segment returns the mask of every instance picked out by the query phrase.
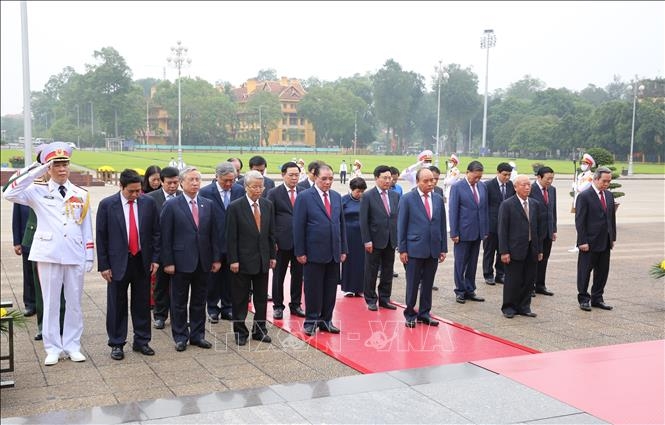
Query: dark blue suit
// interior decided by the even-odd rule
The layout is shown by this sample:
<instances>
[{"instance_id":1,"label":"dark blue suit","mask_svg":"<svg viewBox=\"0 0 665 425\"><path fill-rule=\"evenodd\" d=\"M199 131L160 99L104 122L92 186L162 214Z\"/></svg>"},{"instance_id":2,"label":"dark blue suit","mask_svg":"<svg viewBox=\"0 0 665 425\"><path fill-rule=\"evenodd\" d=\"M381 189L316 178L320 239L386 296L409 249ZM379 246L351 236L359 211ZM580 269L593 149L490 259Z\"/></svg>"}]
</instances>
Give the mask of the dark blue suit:
<instances>
[{"instance_id":1,"label":"dark blue suit","mask_svg":"<svg viewBox=\"0 0 665 425\"><path fill-rule=\"evenodd\" d=\"M16 203L13 206L12 224L13 246L21 245L23 272L23 302L26 309L36 310L36 297L34 277L31 263L28 259L30 251L30 247L22 244L30 211L30 207Z\"/></svg>"},{"instance_id":2,"label":"dark blue suit","mask_svg":"<svg viewBox=\"0 0 665 425\"><path fill-rule=\"evenodd\" d=\"M406 265L406 308L404 312L405 319L410 322L414 321L418 318L430 318L432 299L432 288L438 264L438 258L441 253L447 253L446 222L446 216L444 200L439 194L430 192L431 208L431 221L427 215L421 193L416 189L406 193L400 198L397 222L398 252L408 254L408 261ZM420 285L419 309L414 311Z\"/></svg>"},{"instance_id":3,"label":"dark blue suit","mask_svg":"<svg viewBox=\"0 0 665 425\"><path fill-rule=\"evenodd\" d=\"M496 275L496 280L503 281L504 275L504 266L500 259L500 255L498 251L498 234L497 225L499 208L502 202L515 194L513 183L509 179L505 184L505 198L502 194L498 178L494 178L484 182L488 196L488 207L489 229L488 237L483 242L483 274L485 279L493 279Z\"/></svg>"},{"instance_id":4,"label":"dark blue suit","mask_svg":"<svg viewBox=\"0 0 665 425\"><path fill-rule=\"evenodd\" d=\"M463 296L475 294L476 287L475 280L478 259L481 240L485 239L489 232L488 203L487 189L484 184L477 182L476 187L480 201L476 203L471 187L466 178L458 181L451 187L450 196L448 203L450 228L450 238L459 237L459 242L454 245L454 255L455 259L454 266L455 294Z\"/></svg>"},{"instance_id":5,"label":"dark blue suit","mask_svg":"<svg viewBox=\"0 0 665 425\"><path fill-rule=\"evenodd\" d=\"M149 300L150 292L150 264L159 262L160 240L159 213L155 202L151 197L141 196L136 201L136 208L138 215L138 225L140 252L134 257L128 251L128 233L124 213L124 200L119 192L102 200L99 205L96 217L96 236L98 271L112 270L112 281L107 283L107 314L106 323L109 346L122 346L126 343L128 323L128 305L127 292L131 283L131 313L134 332L134 345L142 346L148 343L151 339Z\"/></svg>"},{"instance_id":6,"label":"dark blue suit","mask_svg":"<svg viewBox=\"0 0 665 425\"><path fill-rule=\"evenodd\" d=\"M199 216L199 227L195 223L188 203L184 193L164 204L161 214L161 227L162 239L161 260L162 266L176 265L171 285L171 315L173 336L176 343L186 342L197 343L205 338L205 302L208 278L214 261L219 263L221 256L217 228L211 201L201 196L196 196ZM189 297L189 328L187 324L188 313L187 309Z\"/></svg>"},{"instance_id":7,"label":"dark blue suit","mask_svg":"<svg viewBox=\"0 0 665 425\"><path fill-rule=\"evenodd\" d=\"M310 328L317 325L321 327L330 325L335 304L338 281L339 281L341 255L348 252L345 223L340 194L332 190L328 190L331 207L331 217L327 215L323 202L316 186L301 192L296 201L294 211L294 253L296 257L307 255L307 262L304 266L304 286L306 309L305 327Z\"/></svg>"},{"instance_id":8,"label":"dark blue suit","mask_svg":"<svg viewBox=\"0 0 665 425\"><path fill-rule=\"evenodd\" d=\"M552 185L547 189L548 201L546 204L544 199L543 190L536 181L532 185L529 197L538 200L542 205L542 212L540 233L542 240L542 250L543 256L542 260L537 263L537 271L534 284L533 289L537 291L541 291L546 289L546 270L551 251L554 234L558 233L557 232L556 189Z\"/></svg>"},{"instance_id":9,"label":"dark blue suit","mask_svg":"<svg viewBox=\"0 0 665 425\"><path fill-rule=\"evenodd\" d=\"M227 209L224 205L216 179L209 184L200 189L199 195L212 201L213 210L217 227L217 237L219 241L222 264L219 272L210 274L210 276L207 287L207 294L206 301L208 314L212 316L217 316L221 313L223 316L230 317L232 313L231 280L232 278L226 256L227 250L227 245L225 237L225 228ZM244 196L245 192L242 185L235 183L231 187L229 197L229 205L233 201Z\"/></svg>"}]
</instances>

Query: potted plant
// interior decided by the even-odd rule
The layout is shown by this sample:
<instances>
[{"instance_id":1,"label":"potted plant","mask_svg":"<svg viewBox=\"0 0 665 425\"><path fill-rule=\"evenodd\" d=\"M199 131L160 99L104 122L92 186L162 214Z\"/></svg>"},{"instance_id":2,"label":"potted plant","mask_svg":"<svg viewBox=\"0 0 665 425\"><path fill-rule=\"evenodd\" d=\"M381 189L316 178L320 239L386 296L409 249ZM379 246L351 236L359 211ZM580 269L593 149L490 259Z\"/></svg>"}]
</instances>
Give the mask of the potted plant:
<instances>
[{"instance_id":1,"label":"potted plant","mask_svg":"<svg viewBox=\"0 0 665 425\"><path fill-rule=\"evenodd\" d=\"M17 155L10 157L9 160L10 163L13 168L22 168L25 166L25 162L24 157L19 155Z\"/></svg>"}]
</instances>

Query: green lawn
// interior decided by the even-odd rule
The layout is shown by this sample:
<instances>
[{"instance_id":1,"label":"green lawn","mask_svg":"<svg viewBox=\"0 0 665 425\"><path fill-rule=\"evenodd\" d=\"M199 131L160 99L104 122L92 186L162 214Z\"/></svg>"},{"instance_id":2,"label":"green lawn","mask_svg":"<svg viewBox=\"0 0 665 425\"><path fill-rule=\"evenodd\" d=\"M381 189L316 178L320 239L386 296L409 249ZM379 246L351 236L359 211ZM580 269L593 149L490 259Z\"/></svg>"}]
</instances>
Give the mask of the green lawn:
<instances>
[{"instance_id":1,"label":"green lawn","mask_svg":"<svg viewBox=\"0 0 665 425\"><path fill-rule=\"evenodd\" d=\"M73 164L95 170L102 166L110 166L119 171L125 168L137 168L144 169L153 164L161 166L166 166L175 153L165 152L132 152L80 151L73 152L72 160ZM371 175L374 168L382 164L394 166L401 170L416 162L416 155L406 156L323 154L307 153L298 155L297 158L303 158L306 164L313 160L322 160L332 165L336 173L342 159L346 160L350 172L353 160L358 159L363 163L363 171L365 175ZM532 164L538 162L552 167L556 173L567 174L573 174L573 161L555 160L539 160L484 157L479 159L485 167L487 173L494 172L498 163L513 160L517 164L518 172L532 174ZM236 152L214 153L195 153L183 152L183 158L186 164L196 166L205 174L213 173L216 164L232 156L240 157L244 165L243 171L248 168L249 159L255 153L246 153L240 154ZM261 155L268 161L268 173L279 173L280 165L295 158L292 154L276 154L269 153ZM634 163L634 174L665 174L665 164L648 164ZM1 149L0 154L0 162L7 164L9 158L15 155L22 155L22 151ZM461 156L459 169L465 169L468 162L476 158ZM441 156L439 168L445 171L447 157ZM618 171L627 167L627 163L615 163Z\"/></svg>"}]
</instances>

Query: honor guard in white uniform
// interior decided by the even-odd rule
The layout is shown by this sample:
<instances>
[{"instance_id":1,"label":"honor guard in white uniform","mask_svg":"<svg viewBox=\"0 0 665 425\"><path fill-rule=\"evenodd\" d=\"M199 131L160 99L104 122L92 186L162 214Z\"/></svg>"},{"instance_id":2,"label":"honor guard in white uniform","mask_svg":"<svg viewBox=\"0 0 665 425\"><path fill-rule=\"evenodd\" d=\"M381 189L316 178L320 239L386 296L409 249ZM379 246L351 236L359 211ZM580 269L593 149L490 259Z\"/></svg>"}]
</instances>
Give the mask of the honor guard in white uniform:
<instances>
[{"instance_id":1,"label":"honor guard in white uniform","mask_svg":"<svg viewBox=\"0 0 665 425\"><path fill-rule=\"evenodd\" d=\"M450 193L450 189L460 178L460 172L457 166L459 163L459 159L455 154L451 154L451 155L447 162L447 166L448 168L443 182L445 199L446 201L449 197Z\"/></svg>"},{"instance_id":2,"label":"honor guard in white uniform","mask_svg":"<svg viewBox=\"0 0 665 425\"><path fill-rule=\"evenodd\" d=\"M83 317L81 307L84 273L92 271L94 259L94 249L92 219L89 193L69 181L69 163L72 151L70 146L62 142L54 142L44 147L41 153L41 164L37 162L17 172L2 196L9 201L30 206L37 216L37 225L29 259L37 263L43 296L43 342L46 353L45 366L57 364L61 354L67 355L72 361L79 362L87 360L80 350L80 341L83 329ZM61 337L59 324L60 296L63 287L67 306L64 318L63 332ZM34 181L47 173L51 176L48 182Z\"/></svg>"},{"instance_id":3,"label":"honor guard in white uniform","mask_svg":"<svg viewBox=\"0 0 665 425\"><path fill-rule=\"evenodd\" d=\"M410 183L413 188L416 184L416 175L418 171L422 168L428 168L432 165L433 155L432 150L424 150L419 154L417 158L417 162L406 168L401 174L402 178Z\"/></svg>"},{"instance_id":4,"label":"honor guard in white uniform","mask_svg":"<svg viewBox=\"0 0 665 425\"><path fill-rule=\"evenodd\" d=\"M591 187L593 177L593 173L591 170L596 164L592 156L585 152L580 162L580 167L581 173L576 175L572 184L574 195L571 209L571 213L575 213L576 207L576 200L580 193ZM573 253L579 252L577 245L576 245L567 251Z\"/></svg>"}]
</instances>

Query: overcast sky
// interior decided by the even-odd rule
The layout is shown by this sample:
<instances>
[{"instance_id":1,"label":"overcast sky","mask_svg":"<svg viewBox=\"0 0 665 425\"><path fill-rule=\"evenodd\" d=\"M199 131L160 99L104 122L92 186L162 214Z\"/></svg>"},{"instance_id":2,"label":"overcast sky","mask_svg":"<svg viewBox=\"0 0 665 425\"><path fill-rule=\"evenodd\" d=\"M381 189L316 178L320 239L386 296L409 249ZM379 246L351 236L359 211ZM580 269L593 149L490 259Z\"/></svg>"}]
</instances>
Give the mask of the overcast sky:
<instances>
[{"instance_id":1,"label":"overcast sky","mask_svg":"<svg viewBox=\"0 0 665 425\"><path fill-rule=\"evenodd\" d=\"M479 77L479 93L484 93L486 51L480 48L480 39L485 29L494 29L497 43L489 53L489 91L504 88L528 74L541 80L549 87L581 90L590 83L604 87L617 75L627 82L636 75L651 78L664 76L665 50L665 2L373 2L138 2L45 2L27 1L31 77L31 91L42 90L49 77L70 65L79 73L85 73L85 64L94 64L93 52L107 46L115 48L125 59L135 79L149 77L174 80L178 72L166 63L171 48L179 39L188 49L192 64L182 74L214 82L220 80L239 85L262 69L274 68L279 76L306 79L312 76L328 80L376 71L391 57L405 69L424 75L429 86L437 62L455 63L473 70ZM2 0L0 4L1 30L1 114L20 113L23 107L20 2Z\"/></svg>"}]
</instances>

